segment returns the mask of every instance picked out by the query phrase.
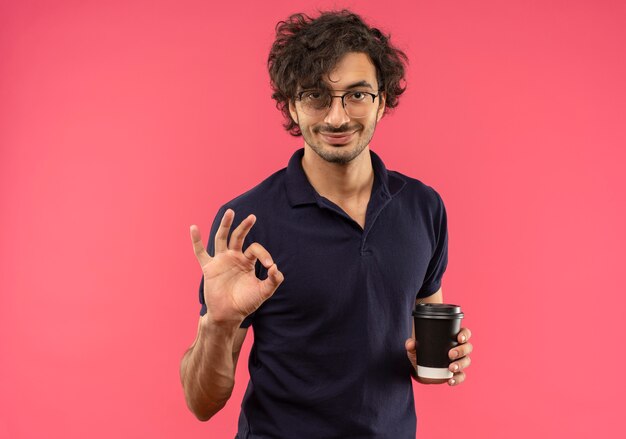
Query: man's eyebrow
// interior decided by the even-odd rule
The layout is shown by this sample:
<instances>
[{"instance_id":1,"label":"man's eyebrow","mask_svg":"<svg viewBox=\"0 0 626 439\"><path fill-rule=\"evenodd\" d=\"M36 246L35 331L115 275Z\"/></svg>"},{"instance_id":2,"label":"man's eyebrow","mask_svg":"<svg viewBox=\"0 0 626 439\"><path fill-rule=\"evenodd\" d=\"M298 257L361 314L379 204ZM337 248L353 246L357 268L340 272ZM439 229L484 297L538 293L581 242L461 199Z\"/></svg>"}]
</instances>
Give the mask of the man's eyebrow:
<instances>
[{"instance_id":1,"label":"man's eyebrow","mask_svg":"<svg viewBox=\"0 0 626 439\"><path fill-rule=\"evenodd\" d=\"M358 87L368 87L373 90L373 88L371 84L364 80L361 80L361 81L354 83L346 87L346 89L350 89Z\"/></svg>"}]
</instances>

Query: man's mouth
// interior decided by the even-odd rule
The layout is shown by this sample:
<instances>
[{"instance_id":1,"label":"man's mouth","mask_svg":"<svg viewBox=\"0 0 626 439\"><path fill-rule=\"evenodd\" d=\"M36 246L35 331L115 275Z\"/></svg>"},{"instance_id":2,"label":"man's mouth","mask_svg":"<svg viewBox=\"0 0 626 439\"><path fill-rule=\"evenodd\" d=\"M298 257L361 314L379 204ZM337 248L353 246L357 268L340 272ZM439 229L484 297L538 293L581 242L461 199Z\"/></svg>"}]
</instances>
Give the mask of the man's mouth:
<instances>
[{"instance_id":1,"label":"man's mouth","mask_svg":"<svg viewBox=\"0 0 626 439\"><path fill-rule=\"evenodd\" d=\"M319 133L327 143L336 145L348 143L352 138L355 132L353 131L349 133L327 133L321 132Z\"/></svg>"}]
</instances>

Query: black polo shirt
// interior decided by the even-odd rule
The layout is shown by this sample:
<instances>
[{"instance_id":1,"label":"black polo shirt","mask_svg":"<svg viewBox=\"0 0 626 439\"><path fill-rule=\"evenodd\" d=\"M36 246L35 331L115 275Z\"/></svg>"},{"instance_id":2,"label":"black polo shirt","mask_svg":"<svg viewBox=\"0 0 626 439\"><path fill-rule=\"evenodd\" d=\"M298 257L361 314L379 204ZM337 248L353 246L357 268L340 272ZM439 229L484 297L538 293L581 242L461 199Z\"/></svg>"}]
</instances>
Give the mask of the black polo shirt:
<instances>
[{"instance_id":1,"label":"black polo shirt","mask_svg":"<svg viewBox=\"0 0 626 439\"><path fill-rule=\"evenodd\" d=\"M416 421L410 367L403 342L412 334L412 311L416 298L426 297L438 291L447 263L447 224L444 203L436 191L418 180L387 169L378 155L370 151L375 176L364 229L333 202L317 193L307 179L301 164L304 148L293 153L287 168L278 171L255 187L222 206L215 217L207 246L210 255L214 255L214 237L225 209L232 208L236 214L231 231L252 212L258 217L244 244L244 250L251 242L258 242L268 250L285 278L272 297L242 322L241 327L254 326L254 339L248 363L250 378L242 403L237 438L319 439L324 438L368 438L415 439ZM201 279L199 294L202 316L206 313ZM257 261L257 277L267 278L266 269Z\"/></svg>"}]
</instances>

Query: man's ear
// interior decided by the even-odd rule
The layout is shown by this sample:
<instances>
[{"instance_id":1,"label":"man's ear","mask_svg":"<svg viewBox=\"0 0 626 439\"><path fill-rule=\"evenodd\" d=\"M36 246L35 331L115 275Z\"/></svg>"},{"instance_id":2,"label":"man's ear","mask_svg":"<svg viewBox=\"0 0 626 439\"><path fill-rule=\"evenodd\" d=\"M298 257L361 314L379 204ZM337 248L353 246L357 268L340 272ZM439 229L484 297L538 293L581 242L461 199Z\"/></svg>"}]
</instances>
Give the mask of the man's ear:
<instances>
[{"instance_id":1,"label":"man's ear","mask_svg":"<svg viewBox=\"0 0 626 439\"><path fill-rule=\"evenodd\" d=\"M291 99L289 99L289 111L292 118L296 124L299 124L298 116L296 111L294 101Z\"/></svg>"},{"instance_id":2,"label":"man's ear","mask_svg":"<svg viewBox=\"0 0 626 439\"><path fill-rule=\"evenodd\" d=\"M379 107L377 111L377 122L380 121L384 114L385 107L386 103L386 92L382 91L379 94Z\"/></svg>"}]
</instances>

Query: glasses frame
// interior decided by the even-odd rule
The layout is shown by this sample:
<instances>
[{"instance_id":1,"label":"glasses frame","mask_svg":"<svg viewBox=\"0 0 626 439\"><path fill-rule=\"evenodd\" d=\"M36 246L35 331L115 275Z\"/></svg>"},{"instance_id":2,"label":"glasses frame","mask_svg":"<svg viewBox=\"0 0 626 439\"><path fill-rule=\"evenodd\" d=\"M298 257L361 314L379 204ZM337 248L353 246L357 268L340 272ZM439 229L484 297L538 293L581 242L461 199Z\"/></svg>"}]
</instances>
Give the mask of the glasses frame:
<instances>
[{"instance_id":1,"label":"glasses frame","mask_svg":"<svg viewBox=\"0 0 626 439\"><path fill-rule=\"evenodd\" d=\"M341 98L342 107L351 118L360 118L367 117L367 115L355 117L350 115L346 109L345 100L344 100L347 95L355 93L361 93L369 95L372 97L372 103L374 103L376 98L380 96L381 90L377 90L377 93L375 93L359 90L348 90L350 91L341 90L346 92L341 95L330 95L330 101L325 110L324 115L327 113L332 106L332 99L337 98ZM307 92L318 91L315 89L306 89L308 90L303 90L297 93L296 96L297 100L301 102L302 100L302 95ZM322 114L320 112L320 117Z\"/></svg>"}]
</instances>

